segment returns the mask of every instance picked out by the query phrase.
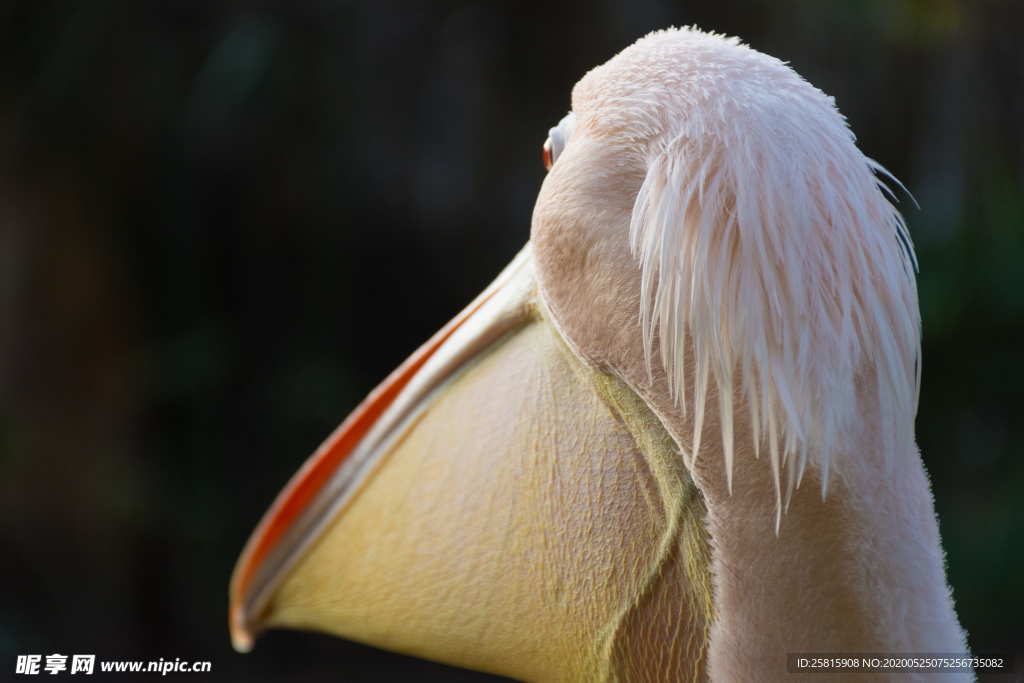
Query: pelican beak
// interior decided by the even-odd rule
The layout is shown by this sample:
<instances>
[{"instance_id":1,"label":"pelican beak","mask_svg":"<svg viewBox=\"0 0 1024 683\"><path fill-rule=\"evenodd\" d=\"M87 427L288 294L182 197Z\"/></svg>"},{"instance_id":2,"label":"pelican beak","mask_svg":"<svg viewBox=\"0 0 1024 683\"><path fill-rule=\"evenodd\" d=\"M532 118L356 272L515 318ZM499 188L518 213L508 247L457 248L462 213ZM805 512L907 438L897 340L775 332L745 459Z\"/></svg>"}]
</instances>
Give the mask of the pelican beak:
<instances>
[{"instance_id":1,"label":"pelican beak","mask_svg":"<svg viewBox=\"0 0 1024 683\"><path fill-rule=\"evenodd\" d=\"M485 350L529 321L535 289L530 249L528 244L488 288L396 369L349 416L309 458L283 489L250 537L234 569L230 586L229 626L234 649L247 653L262 629L266 613L274 595L289 574L381 466L395 443L415 420L438 390Z\"/></svg>"}]
</instances>

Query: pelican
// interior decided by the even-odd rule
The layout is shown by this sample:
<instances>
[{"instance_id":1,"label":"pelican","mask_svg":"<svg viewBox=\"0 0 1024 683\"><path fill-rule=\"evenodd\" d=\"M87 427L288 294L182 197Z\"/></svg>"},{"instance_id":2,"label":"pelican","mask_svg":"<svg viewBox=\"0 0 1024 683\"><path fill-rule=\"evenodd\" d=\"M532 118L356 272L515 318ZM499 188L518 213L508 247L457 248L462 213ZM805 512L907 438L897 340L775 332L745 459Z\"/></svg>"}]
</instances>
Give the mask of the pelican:
<instances>
[{"instance_id":1,"label":"pelican","mask_svg":"<svg viewBox=\"0 0 1024 683\"><path fill-rule=\"evenodd\" d=\"M653 32L586 74L572 90L572 110L550 133L544 149L549 168L535 204L529 242L490 286L378 386L294 475L251 536L235 568L230 587L229 625L235 649L247 651L258 633L272 627L318 630L395 651L524 680L759 681L786 678L792 653L967 653L953 605L930 487L913 435L921 368L915 256L889 184L898 182L859 150L835 102L782 62L726 36L685 28Z\"/></svg>"}]
</instances>

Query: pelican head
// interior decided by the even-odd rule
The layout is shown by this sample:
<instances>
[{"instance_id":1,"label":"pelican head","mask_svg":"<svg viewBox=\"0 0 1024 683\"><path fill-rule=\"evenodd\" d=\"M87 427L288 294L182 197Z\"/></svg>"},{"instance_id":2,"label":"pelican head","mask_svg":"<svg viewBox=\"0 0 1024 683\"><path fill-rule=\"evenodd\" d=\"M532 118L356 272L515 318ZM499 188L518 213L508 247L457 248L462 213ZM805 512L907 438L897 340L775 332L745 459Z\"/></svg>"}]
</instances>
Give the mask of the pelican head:
<instances>
[{"instance_id":1,"label":"pelican head","mask_svg":"<svg viewBox=\"0 0 1024 683\"><path fill-rule=\"evenodd\" d=\"M920 373L920 327L911 243L878 164L863 155L833 101L782 62L725 37L688 28L652 33L584 76L572 91L572 111L552 130L543 150L549 170L534 208L530 242L490 287L383 382L300 469L254 531L231 580L230 625L235 646L246 651L259 631L269 627L311 628L414 655L529 680L770 680L786 676L788 652L966 652L946 582L932 500L913 434Z\"/></svg>"}]
</instances>

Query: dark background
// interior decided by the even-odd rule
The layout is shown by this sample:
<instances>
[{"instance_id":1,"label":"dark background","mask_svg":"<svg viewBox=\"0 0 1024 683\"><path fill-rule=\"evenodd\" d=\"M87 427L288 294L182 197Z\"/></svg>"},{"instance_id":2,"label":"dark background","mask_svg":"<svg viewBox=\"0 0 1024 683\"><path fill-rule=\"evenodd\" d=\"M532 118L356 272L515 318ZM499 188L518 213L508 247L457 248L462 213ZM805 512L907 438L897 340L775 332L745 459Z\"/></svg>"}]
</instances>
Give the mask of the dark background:
<instances>
[{"instance_id":1,"label":"dark background","mask_svg":"<svg viewBox=\"0 0 1024 683\"><path fill-rule=\"evenodd\" d=\"M246 657L230 651L225 618L227 577L247 535L287 477L375 383L482 289L527 239L532 204L543 175L539 151L546 132L567 110L574 81L651 29L691 23L732 34L785 61L837 100L866 152L901 177L923 208L902 203L919 251L925 366L917 434L932 479L958 611L975 650L1024 651L1024 535L1020 349L1024 336L1024 58L1020 45L1024 3L977 0L756 1L474 2L37 1L0 3L0 672L13 672L15 653L96 653L99 658L212 659L215 679L483 680L478 676L312 634L271 632Z\"/></svg>"}]
</instances>

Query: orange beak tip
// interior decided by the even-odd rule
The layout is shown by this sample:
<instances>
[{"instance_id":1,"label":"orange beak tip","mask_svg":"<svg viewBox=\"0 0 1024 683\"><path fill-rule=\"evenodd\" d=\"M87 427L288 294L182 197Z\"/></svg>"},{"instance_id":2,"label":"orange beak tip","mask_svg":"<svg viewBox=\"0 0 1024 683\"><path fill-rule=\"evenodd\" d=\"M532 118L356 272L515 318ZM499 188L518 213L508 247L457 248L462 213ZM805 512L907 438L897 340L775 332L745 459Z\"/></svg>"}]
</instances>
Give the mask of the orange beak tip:
<instances>
[{"instance_id":1,"label":"orange beak tip","mask_svg":"<svg viewBox=\"0 0 1024 683\"><path fill-rule=\"evenodd\" d=\"M232 645L235 650L240 653L248 653L253 649L254 641L252 634L247 627L245 617L242 608L238 605L233 605L230 611L229 625Z\"/></svg>"}]
</instances>

